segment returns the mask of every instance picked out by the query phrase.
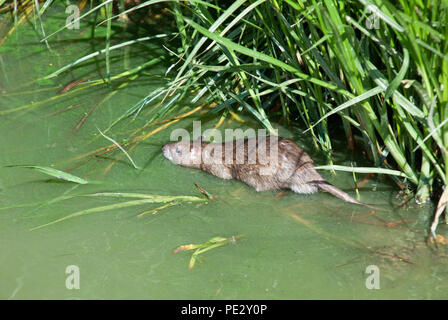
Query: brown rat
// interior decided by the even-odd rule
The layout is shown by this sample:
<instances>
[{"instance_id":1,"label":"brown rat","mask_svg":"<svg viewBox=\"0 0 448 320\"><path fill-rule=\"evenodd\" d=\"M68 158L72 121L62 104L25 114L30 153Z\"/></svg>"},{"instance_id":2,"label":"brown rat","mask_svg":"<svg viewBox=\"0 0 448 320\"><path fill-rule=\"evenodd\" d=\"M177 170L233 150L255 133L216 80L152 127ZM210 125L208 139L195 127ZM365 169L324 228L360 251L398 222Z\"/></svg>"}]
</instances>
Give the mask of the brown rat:
<instances>
[{"instance_id":1,"label":"brown rat","mask_svg":"<svg viewBox=\"0 0 448 320\"><path fill-rule=\"evenodd\" d=\"M289 139L273 136L243 139L222 143L208 143L202 141L202 137L195 141L182 141L163 145L163 155L172 162L188 167L200 169L223 179L237 179L253 187L258 191L282 189L290 189L296 193L309 194L324 190L345 201L360 205L364 205L346 193L327 182L316 170L313 161L309 155Z\"/></svg>"}]
</instances>

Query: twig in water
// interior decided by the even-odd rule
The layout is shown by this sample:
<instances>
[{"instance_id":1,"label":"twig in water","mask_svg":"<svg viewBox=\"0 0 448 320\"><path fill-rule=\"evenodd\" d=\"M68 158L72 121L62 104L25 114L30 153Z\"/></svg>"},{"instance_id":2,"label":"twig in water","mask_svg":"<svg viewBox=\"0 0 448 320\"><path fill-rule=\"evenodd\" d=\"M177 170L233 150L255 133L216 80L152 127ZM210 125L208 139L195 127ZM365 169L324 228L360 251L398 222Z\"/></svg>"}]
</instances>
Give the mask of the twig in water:
<instances>
[{"instance_id":1,"label":"twig in water","mask_svg":"<svg viewBox=\"0 0 448 320\"><path fill-rule=\"evenodd\" d=\"M361 181L357 183L357 188L361 188L365 186L364 185L375 175L372 173L368 173Z\"/></svg>"},{"instance_id":2,"label":"twig in water","mask_svg":"<svg viewBox=\"0 0 448 320\"><path fill-rule=\"evenodd\" d=\"M194 182L195 187L208 199L213 199L216 197L212 195L204 189L199 186L195 183Z\"/></svg>"},{"instance_id":3,"label":"twig in water","mask_svg":"<svg viewBox=\"0 0 448 320\"><path fill-rule=\"evenodd\" d=\"M46 115L42 116L41 119L53 116L70 110L73 110L83 105L85 103L78 103L80 104L73 105L68 107L54 112Z\"/></svg>"},{"instance_id":4,"label":"twig in water","mask_svg":"<svg viewBox=\"0 0 448 320\"><path fill-rule=\"evenodd\" d=\"M74 135L78 132L81 127L85 122L90 115L95 110L98 105L97 103L96 105L92 106L87 113L86 112L80 121L79 121L75 127L72 132Z\"/></svg>"},{"instance_id":5,"label":"twig in water","mask_svg":"<svg viewBox=\"0 0 448 320\"><path fill-rule=\"evenodd\" d=\"M274 197L275 198L280 198L286 196L288 193L284 191L280 191L282 192L278 192Z\"/></svg>"},{"instance_id":6,"label":"twig in water","mask_svg":"<svg viewBox=\"0 0 448 320\"><path fill-rule=\"evenodd\" d=\"M75 81L73 81L64 86L62 89L57 92L57 94L60 94L68 92L70 90L76 86L80 84L88 81L93 76L90 76L87 78Z\"/></svg>"},{"instance_id":7,"label":"twig in water","mask_svg":"<svg viewBox=\"0 0 448 320\"><path fill-rule=\"evenodd\" d=\"M433 222L430 229L431 234L435 241L436 239L437 241L437 237L435 232L438 225L439 219L440 216L445 209L448 202L448 188L445 188L445 189L441 196L437 206L436 214L435 214Z\"/></svg>"}]
</instances>

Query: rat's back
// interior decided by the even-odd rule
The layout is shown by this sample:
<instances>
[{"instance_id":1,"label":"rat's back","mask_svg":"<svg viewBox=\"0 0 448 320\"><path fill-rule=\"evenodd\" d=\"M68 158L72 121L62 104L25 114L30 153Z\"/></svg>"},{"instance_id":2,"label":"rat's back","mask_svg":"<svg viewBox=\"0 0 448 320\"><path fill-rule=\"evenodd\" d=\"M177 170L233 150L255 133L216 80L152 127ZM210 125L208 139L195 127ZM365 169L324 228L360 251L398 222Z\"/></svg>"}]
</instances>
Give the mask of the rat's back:
<instances>
[{"instance_id":1,"label":"rat's back","mask_svg":"<svg viewBox=\"0 0 448 320\"><path fill-rule=\"evenodd\" d=\"M174 162L184 166L197 168L224 179L237 179L253 187L258 191L281 189L290 189L296 193L309 194L316 192L320 189L331 193L344 201L361 204L346 193L325 181L315 169L313 159L290 139L275 136L261 137L241 139L220 144L203 142L201 138L193 142L181 142L169 144L163 147L163 155Z\"/></svg>"}]
</instances>

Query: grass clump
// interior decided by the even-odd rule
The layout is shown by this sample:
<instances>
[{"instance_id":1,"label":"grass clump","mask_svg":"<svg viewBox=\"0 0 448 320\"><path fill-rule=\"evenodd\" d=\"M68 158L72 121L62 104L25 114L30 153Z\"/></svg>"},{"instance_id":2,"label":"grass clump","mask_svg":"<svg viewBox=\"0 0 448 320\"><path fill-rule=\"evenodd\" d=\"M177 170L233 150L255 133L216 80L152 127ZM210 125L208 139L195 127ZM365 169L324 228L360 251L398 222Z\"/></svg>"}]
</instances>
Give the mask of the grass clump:
<instances>
[{"instance_id":1,"label":"grass clump","mask_svg":"<svg viewBox=\"0 0 448 320\"><path fill-rule=\"evenodd\" d=\"M190 115L192 110L205 102L210 105L209 113L215 114L220 121L231 114L248 113L269 130L273 129L272 120L292 125L297 124L313 137L314 144L324 152L331 166L333 147L330 131L336 128L344 132L349 149L362 149L376 167L375 173L395 173L394 179L402 186L406 183L413 186L418 203L427 202L430 198L441 199L442 190L448 185L448 41L448 3L444 0L370 0L348 1L324 0L294 0L178 1L121 1L116 9L108 1L90 1L90 11L102 10L102 19L96 28L106 27L105 48L97 54L105 54L107 83L115 79L110 73L109 51L121 48L120 44L110 45L111 21L134 14L139 11L162 5L164 20L173 23L165 42L166 55L161 61L172 61L165 74L169 79L165 85L150 93L103 132L107 133L115 124L126 118L146 115L147 122L144 128L169 118L175 121L178 114ZM76 62L49 75L50 79L78 64ZM143 134L130 140L136 143L151 136ZM149 61L149 65L132 69L133 75L154 64ZM437 212L445 211L446 201L439 203ZM143 38L122 43L128 45L151 38ZM42 24L42 38L51 41ZM191 107L185 109L185 96ZM83 57L76 61L82 62L91 57ZM151 106L150 113L141 111ZM162 34L147 37L161 37L167 34ZM125 71L120 76L131 76Z\"/></svg>"},{"instance_id":2,"label":"grass clump","mask_svg":"<svg viewBox=\"0 0 448 320\"><path fill-rule=\"evenodd\" d=\"M339 117L350 146L354 147L355 135L360 136L364 143L359 145L367 151L372 161L379 167L398 167L415 186L419 201L425 203L437 182L445 185L447 181L445 115L448 110L446 89L447 81L447 50L446 4L442 2L401 1L397 5L387 1L359 2L315 1L260 1L236 1L219 9L200 3L187 6L181 3L173 7L183 39L183 61L170 88L172 92L197 88L194 100L201 98L219 102L213 111L218 112L247 110L267 128L272 128L270 121L277 116L288 122L298 121L304 124L318 146L330 156L332 149L328 120ZM281 107L279 112L271 112L275 103Z\"/></svg>"},{"instance_id":3,"label":"grass clump","mask_svg":"<svg viewBox=\"0 0 448 320\"><path fill-rule=\"evenodd\" d=\"M212 111L220 114L230 110L237 112L247 111L269 130L273 119L301 123L331 161L332 145L329 120L337 120L344 131L349 147L355 148L355 141L362 140L356 147L364 149L373 163L380 168L398 168L415 188L417 202L426 202L431 195L437 196L448 181L448 130L446 126L448 113L448 50L447 46L448 28L447 20L448 4L444 1L321 1L263 1L241 1L228 2L215 2L206 4L192 1L190 5L180 2L172 6L182 41L180 65L170 86L170 94L194 89L194 102L201 99L218 102Z\"/></svg>"},{"instance_id":4,"label":"grass clump","mask_svg":"<svg viewBox=\"0 0 448 320\"><path fill-rule=\"evenodd\" d=\"M355 148L355 141L361 140L357 147L362 148L377 168L399 169L414 188L417 202L424 203L432 196L439 198L443 188L448 185L448 94L447 90L448 82L448 3L444 1L403 0L394 2L382 0L340 1L329 0L291 1L240 0L232 2L179 2L171 6L182 40L179 65L169 90L170 94L195 90L193 102L201 99L218 102L212 112L219 114L229 111L240 112L244 110L253 115L265 128L272 129L271 120L276 119L289 123L298 122L307 127L306 131L313 136L315 144L327 154L331 164L332 144L330 136L330 119L338 121L345 134L349 147ZM439 210L445 209L445 205L439 203Z\"/></svg>"}]
</instances>

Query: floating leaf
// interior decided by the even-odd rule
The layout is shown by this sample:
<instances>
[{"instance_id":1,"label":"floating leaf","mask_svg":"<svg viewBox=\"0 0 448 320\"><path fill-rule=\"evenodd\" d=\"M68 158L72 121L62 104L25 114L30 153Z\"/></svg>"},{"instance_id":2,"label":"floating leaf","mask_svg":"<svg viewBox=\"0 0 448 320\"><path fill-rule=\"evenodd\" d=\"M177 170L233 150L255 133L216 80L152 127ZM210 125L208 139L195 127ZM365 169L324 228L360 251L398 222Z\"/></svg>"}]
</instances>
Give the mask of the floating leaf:
<instances>
[{"instance_id":1,"label":"floating leaf","mask_svg":"<svg viewBox=\"0 0 448 320\"><path fill-rule=\"evenodd\" d=\"M27 168L32 169L59 179L76 183L81 184L87 184L90 182L86 180L65 172L53 168L41 166L27 165L9 165L3 167L10 167Z\"/></svg>"},{"instance_id":2,"label":"floating leaf","mask_svg":"<svg viewBox=\"0 0 448 320\"><path fill-rule=\"evenodd\" d=\"M238 237L242 236L234 236L226 238L227 237L218 237L220 236L212 238L206 242L201 244L194 244L182 245L177 248L173 251L173 255L181 251L188 250L192 250L196 249L197 250L193 253L189 263L189 269L193 268L197 259L198 259L200 254L215 248L228 244L229 242L234 243Z\"/></svg>"}]
</instances>

